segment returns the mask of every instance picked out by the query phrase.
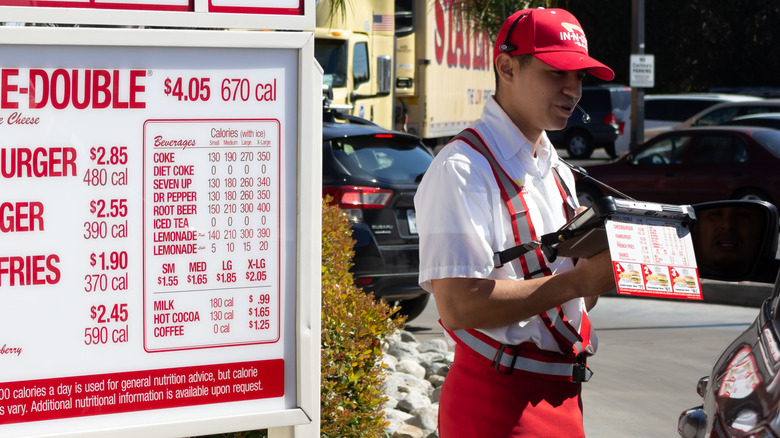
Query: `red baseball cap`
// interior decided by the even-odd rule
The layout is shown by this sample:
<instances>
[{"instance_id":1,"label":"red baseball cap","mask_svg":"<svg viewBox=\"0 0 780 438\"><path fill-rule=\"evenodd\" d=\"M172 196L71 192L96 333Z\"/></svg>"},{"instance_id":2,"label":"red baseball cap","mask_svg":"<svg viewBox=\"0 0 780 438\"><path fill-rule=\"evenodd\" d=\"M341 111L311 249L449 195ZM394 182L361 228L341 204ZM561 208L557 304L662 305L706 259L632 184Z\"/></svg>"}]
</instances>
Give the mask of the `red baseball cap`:
<instances>
[{"instance_id":1,"label":"red baseball cap","mask_svg":"<svg viewBox=\"0 0 780 438\"><path fill-rule=\"evenodd\" d=\"M612 69L588 55L588 45L586 36L577 19L568 11L561 9L547 9L539 8L518 11L505 20L498 35L494 48L494 63L500 53L505 52L512 56L524 54L533 54L536 58L549 65L562 71L585 70L602 80L611 81L615 75Z\"/></svg>"}]
</instances>

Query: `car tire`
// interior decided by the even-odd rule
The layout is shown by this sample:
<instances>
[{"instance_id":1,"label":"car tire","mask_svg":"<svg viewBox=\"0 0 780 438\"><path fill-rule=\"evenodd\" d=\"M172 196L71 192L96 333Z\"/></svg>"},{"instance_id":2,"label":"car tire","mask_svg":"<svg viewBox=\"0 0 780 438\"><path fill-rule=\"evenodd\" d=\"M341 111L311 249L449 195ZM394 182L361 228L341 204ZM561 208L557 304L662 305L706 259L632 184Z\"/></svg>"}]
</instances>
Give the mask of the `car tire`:
<instances>
[{"instance_id":1,"label":"car tire","mask_svg":"<svg viewBox=\"0 0 780 438\"><path fill-rule=\"evenodd\" d=\"M610 143L606 145L605 144L604 149L609 157L613 159L617 158L616 148L614 143Z\"/></svg>"},{"instance_id":2,"label":"car tire","mask_svg":"<svg viewBox=\"0 0 780 438\"><path fill-rule=\"evenodd\" d=\"M759 189L742 189L734 193L731 199L746 200L756 200L769 202L773 202L772 200L766 193Z\"/></svg>"},{"instance_id":3,"label":"car tire","mask_svg":"<svg viewBox=\"0 0 780 438\"><path fill-rule=\"evenodd\" d=\"M581 182L576 182L576 192L580 206L587 207L591 205L596 201L604 196L600 190L592 185L587 183Z\"/></svg>"},{"instance_id":4,"label":"car tire","mask_svg":"<svg viewBox=\"0 0 780 438\"><path fill-rule=\"evenodd\" d=\"M565 143L569 158L576 159L586 159L591 156L594 148L593 141L589 133L582 130L575 130L566 135Z\"/></svg>"},{"instance_id":5,"label":"car tire","mask_svg":"<svg viewBox=\"0 0 780 438\"><path fill-rule=\"evenodd\" d=\"M430 293L424 293L421 295L412 299L400 300L396 303L400 308L397 313L406 317L407 322L411 321L419 316L423 312L426 307L430 297Z\"/></svg>"}]
</instances>

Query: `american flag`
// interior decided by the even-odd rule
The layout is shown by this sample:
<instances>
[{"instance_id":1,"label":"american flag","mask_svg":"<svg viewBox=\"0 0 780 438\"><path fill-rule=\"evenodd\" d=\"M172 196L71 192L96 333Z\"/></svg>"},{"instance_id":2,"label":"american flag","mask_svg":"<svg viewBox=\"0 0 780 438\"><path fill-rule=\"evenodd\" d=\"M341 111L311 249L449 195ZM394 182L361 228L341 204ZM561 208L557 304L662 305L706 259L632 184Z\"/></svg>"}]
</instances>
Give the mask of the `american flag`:
<instances>
[{"instance_id":1,"label":"american flag","mask_svg":"<svg viewBox=\"0 0 780 438\"><path fill-rule=\"evenodd\" d=\"M373 17L373 31L394 31L394 15L390 14L374 14Z\"/></svg>"}]
</instances>

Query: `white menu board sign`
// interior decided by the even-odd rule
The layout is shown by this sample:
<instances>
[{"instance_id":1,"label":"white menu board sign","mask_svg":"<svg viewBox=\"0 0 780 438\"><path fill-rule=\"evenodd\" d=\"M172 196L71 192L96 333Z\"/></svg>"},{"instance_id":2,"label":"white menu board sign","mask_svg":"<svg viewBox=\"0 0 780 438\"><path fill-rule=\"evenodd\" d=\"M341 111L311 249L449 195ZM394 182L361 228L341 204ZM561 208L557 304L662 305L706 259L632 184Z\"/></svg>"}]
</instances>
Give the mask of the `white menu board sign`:
<instances>
[{"instance_id":1,"label":"white menu board sign","mask_svg":"<svg viewBox=\"0 0 780 438\"><path fill-rule=\"evenodd\" d=\"M208 418L278 413L297 407L296 292L296 211L299 122L300 47L306 40L306 35L254 35L237 47L215 43L197 49L174 47L165 32L138 31L137 46L104 47L65 44L0 46L0 314L0 436L130 427L146 424L202 421ZM264 37L287 43L265 48ZM199 38L198 30L176 38ZM247 425L271 424L261 419Z\"/></svg>"},{"instance_id":2,"label":"white menu board sign","mask_svg":"<svg viewBox=\"0 0 780 438\"><path fill-rule=\"evenodd\" d=\"M605 226L618 294L701 300L702 294L690 231L681 221L667 218L649 216L616 214L605 222Z\"/></svg>"},{"instance_id":3,"label":"white menu board sign","mask_svg":"<svg viewBox=\"0 0 780 438\"><path fill-rule=\"evenodd\" d=\"M33 23L114 26L136 26L214 29L248 29L267 30L271 29L313 31L315 27L315 0L0 0L0 9L4 23L14 25Z\"/></svg>"}]
</instances>

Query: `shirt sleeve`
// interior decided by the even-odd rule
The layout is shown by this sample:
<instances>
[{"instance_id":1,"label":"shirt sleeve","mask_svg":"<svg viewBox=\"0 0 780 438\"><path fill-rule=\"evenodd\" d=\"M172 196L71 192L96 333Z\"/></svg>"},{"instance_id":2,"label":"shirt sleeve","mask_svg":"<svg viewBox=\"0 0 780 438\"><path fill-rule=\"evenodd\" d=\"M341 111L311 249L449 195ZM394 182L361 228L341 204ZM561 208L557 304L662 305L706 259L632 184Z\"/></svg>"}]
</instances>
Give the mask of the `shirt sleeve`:
<instances>
[{"instance_id":1,"label":"shirt sleeve","mask_svg":"<svg viewBox=\"0 0 780 438\"><path fill-rule=\"evenodd\" d=\"M431 280L456 277L487 278L493 270L493 250L494 208L496 196L500 197L487 162L479 153L462 143L456 143L442 150L433 162L426 173L415 197L415 203L420 241L420 285L431 293Z\"/></svg>"}]
</instances>

